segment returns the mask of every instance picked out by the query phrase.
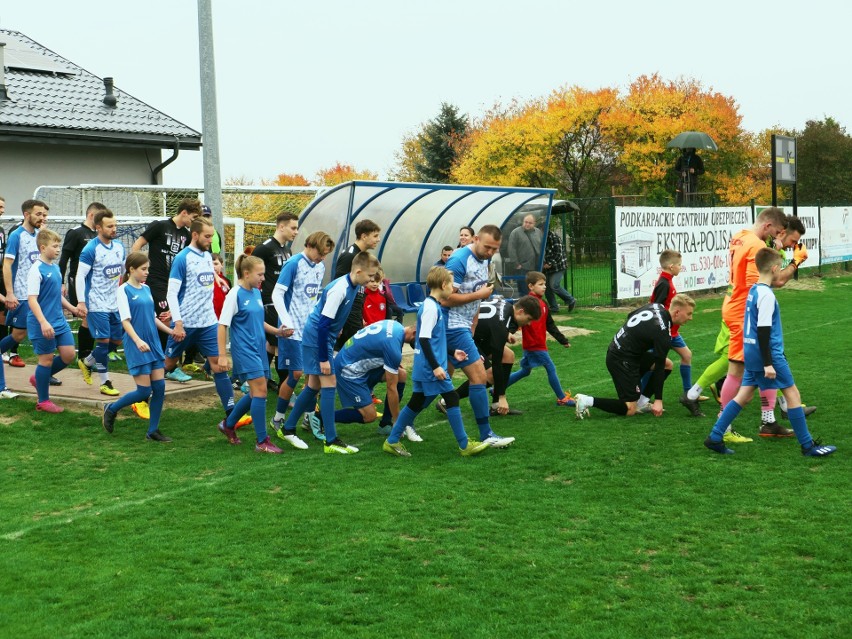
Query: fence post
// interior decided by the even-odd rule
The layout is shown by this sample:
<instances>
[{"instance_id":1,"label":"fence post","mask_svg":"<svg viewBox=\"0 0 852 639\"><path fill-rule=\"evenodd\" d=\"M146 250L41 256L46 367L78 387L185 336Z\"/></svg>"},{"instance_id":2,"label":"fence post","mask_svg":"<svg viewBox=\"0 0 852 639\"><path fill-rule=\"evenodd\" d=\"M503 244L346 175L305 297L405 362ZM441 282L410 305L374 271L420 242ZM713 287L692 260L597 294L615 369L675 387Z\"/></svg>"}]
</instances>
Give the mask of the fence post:
<instances>
[{"instance_id":1,"label":"fence post","mask_svg":"<svg viewBox=\"0 0 852 639\"><path fill-rule=\"evenodd\" d=\"M611 306L616 306L617 294L617 267L616 244L616 222L615 218L616 212L616 202L614 197L609 197L610 207L610 219L611 223L610 228L611 246L610 244L611 258L610 262L611 272Z\"/></svg>"}]
</instances>

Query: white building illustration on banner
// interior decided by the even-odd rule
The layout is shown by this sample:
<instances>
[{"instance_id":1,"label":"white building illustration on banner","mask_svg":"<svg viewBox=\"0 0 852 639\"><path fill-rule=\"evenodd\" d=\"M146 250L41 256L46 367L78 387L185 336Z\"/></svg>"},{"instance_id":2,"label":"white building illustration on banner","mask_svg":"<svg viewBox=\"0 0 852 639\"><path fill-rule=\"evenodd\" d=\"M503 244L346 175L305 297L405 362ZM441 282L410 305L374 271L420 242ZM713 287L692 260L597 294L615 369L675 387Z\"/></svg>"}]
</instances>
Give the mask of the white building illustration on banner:
<instances>
[{"instance_id":1,"label":"white building illustration on banner","mask_svg":"<svg viewBox=\"0 0 852 639\"><path fill-rule=\"evenodd\" d=\"M633 277L639 277L655 266L651 258L652 254L657 255L650 250L654 243L654 234L646 231L635 230L622 235L619 239L618 243L620 250L620 271Z\"/></svg>"}]
</instances>

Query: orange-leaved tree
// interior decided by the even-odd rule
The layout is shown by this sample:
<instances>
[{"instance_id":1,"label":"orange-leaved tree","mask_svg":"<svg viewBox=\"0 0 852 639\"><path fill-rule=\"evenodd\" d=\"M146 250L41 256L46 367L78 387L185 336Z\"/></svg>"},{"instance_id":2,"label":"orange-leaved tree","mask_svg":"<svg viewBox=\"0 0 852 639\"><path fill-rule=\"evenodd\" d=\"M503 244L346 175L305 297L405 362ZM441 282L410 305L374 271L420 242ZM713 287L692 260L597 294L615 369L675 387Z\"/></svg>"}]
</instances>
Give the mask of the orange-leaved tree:
<instances>
[{"instance_id":1,"label":"orange-leaved tree","mask_svg":"<svg viewBox=\"0 0 852 639\"><path fill-rule=\"evenodd\" d=\"M320 169L316 175L316 183L323 186L332 186L354 180L378 180L378 174L372 171L366 170L357 170L352 165L337 163L333 166L325 169Z\"/></svg>"}]
</instances>

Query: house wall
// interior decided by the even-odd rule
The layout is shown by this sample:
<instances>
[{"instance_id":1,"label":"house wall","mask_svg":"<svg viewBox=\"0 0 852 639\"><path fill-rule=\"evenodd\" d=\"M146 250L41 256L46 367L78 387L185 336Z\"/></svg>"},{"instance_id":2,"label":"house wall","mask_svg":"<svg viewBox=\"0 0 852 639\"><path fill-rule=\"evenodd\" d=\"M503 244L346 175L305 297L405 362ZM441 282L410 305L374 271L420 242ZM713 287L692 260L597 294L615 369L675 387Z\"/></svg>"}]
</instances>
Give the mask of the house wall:
<instances>
[{"instance_id":1,"label":"house wall","mask_svg":"<svg viewBox=\"0 0 852 639\"><path fill-rule=\"evenodd\" d=\"M156 149L86 146L80 145L34 144L11 142L0 142L0 194L6 199L6 212L0 224L8 228L20 215L20 205L24 200L32 198L35 188L44 185L115 184L140 184L147 185L151 183L151 169L162 163L162 152ZM77 210L61 211L51 208L51 215L72 215L82 212Z\"/></svg>"}]
</instances>

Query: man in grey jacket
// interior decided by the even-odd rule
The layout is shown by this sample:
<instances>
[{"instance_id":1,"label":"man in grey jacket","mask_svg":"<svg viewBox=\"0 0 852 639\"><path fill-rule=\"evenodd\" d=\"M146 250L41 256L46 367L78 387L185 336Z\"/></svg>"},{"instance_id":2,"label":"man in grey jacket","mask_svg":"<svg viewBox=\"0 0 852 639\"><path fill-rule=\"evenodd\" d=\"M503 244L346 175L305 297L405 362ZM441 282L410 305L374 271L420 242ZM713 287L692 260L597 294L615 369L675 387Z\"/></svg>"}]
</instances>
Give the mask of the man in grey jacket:
<instances>
[{"instance_id":1,"label":"man in grey jacket","mask_svg":"<svg viewBox=\"0 0 852 639\"><path fill-rule=\"evenodd\" d=\"M538 270L543 235L541 230L536 228L534 215L530 214L524 217L522 225L511 232L508 243L508 264L515 275L520 276L518 282L520 296L525 295L529 293L525 280L525 276L528 271Z\"/></svg>"}]
</instances>

